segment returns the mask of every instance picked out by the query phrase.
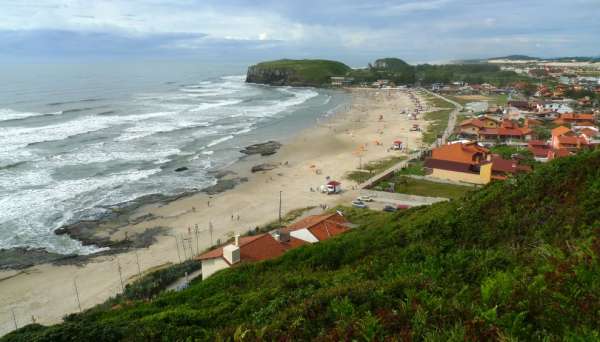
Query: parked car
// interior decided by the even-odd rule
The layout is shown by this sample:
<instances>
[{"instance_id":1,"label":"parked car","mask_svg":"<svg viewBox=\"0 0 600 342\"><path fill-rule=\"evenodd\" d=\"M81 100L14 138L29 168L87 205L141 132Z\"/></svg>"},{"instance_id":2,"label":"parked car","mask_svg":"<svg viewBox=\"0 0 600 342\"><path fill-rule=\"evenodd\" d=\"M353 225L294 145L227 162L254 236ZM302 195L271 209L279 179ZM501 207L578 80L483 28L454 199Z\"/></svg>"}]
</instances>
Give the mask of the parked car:
<instances>
[{"instance_id":1,"label":"parked car","mask_svg":"<svg viewBox=\"0 0 600 342\"><path fill-rule=\"evenodd\" d=\"M411 206L410 205L400 204L401 205L397 205L396 208L396 209L401 210L405 210L411 208Z\"/></svg>"},{"instance_id":2,"label":"parked car","mask_svg":"<svg viewBox=\"0 0 600 342\"><path fill-rule=\"evenodd\" d=\"M369 196L360 196L355 200L363 202L372 202L373 200L373 198Z\"/></svg>"},{"instance_id":3,"label":"parked car","mask_svg":"<svg viewBox=\"0 0 600 342\"><path fill-rule=\"evenodd\" d=\"M391 205L386 205L383 209L383 211L388 212L393 212L397 211L397 208Z\"/></svg>"},{"instance_id":4,"label":"parked car","mask_svg":"<svg viewBox=\"0 0 600 342\"><path fill-rule=\"evenodd\" d=\"M359 208L364 209L369 207L363 202L358 200L354 200L353 202L352 200L352 206L356 208Z\"/></svg>"}]
</instances>

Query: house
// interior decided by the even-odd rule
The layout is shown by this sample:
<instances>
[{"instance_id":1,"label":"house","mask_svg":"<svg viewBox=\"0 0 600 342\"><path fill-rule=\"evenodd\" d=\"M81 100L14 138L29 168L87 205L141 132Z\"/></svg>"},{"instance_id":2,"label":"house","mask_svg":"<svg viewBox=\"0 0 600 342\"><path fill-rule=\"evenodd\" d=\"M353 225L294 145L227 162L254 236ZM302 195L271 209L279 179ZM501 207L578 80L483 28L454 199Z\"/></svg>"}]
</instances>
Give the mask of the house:
<instances>
[{"instance_id":1,"label":"house","mask_svg":"<svg viewBox=\"0 0 600 342\"><path fill-rule=\"evenodd\" d=\"M314 243L328 239L332 237L343 233L349 230L348 226L348 222L340 213L336 213L332 214L314 215L305 218L281 230L283 233L289 233L292 238L298 239L303 241L306 243Z\"/></svg>"},{"instance_id":2,"label":"house","mask_svg":"<svg viewBox=\"0 0 600 342\"><path fill-rule=\"evenodd\" d=\"M507 105L510 107L512 107L522 111L527 111L532 110L528 101L508 101Z\"/></svg>"},{"instance_id":3,"label":"house","mask_svg":"<svg viewBox=\"0 0 600 342\"><path fill-rule=\"evenodd\" d=\"M508 160L504 159L497 155L493 155L491 161L492 159L492 171L491 178L497 180L504 180L511 176L521 173L527 173L532 171L531 167L527 165L521 165L517 159L512 159Z\"/></svg>"},{"instance_id":4,"label":"house","mask_svg":"<svg viewBox=\"0 0 600 342\"><path fill-rule=\"evenodd\" d=\"M308 244L326 240L349 230L349 222L339 213L309 216L285 228L268 233L242 237L236 235L233 243L218 247L197 257L202 264L202 278L206 279L217 271L245 262L253 262L272 259L280 256L289 250Z\"/></svg>"},{"instance_id":5,"label":"house","mask_svg":"<svg viewBox=\"0 0 600 342\"><path fill-rule=\"evenodd\" d=\"M488 140L503 141L503 142L516 140L519 141L527 141L532 139L533 131L526 127L521 127L515 122L511 120L504 119L501 123L499 128L487 128L479 130L479 140Z\"/></svg>"},{"instance_id":6,"label":"house","mask_svg":"<svg viewBox=\"0 0 600 342\"><path fill-rule=\"evenodd\" d=\"M306 244L305 241L292 237L288 234L280 234L277 238L268 233L258 235L242 237L236 236L234 242L217 248L207 252L197 257L202 264L202 276L204 280L216 272L242 262L252 262L265 260L275 258L281 255L288 250Z\"/></svg>"},{"instance_id":7,"label":"house","mask_svg":"<svg viewBox=\"0 0 600 342\"><path fill-rule=\"evenodd\" d=\"M348 77L330 77L332 87L344 87L351 86L354 81L354 78Z\"/></svg>"},{"instance_id":8,"label":"house","mask_svg":"<svg viewBox=\"0 0 600 342\"><path fill-rule=\"evenodd\" d=\"M481 116L476 118L466 120L460 123L460 133L470 135L478 135L480 130L486 128L496 128L500 127L501 121L489 116Z\"/></svg>"},{"instance_id":9,"label":"house","mask_svg":"<svg viewBox=\"0 0 600 342\"><path fill-rule=\"evenodd\" d=\"M537 112L541 112L552 111L559 113L559 114L573 112L573 108L566 103L561 101L562 102L550 101L544 101L540 102L537 102L535 108Z\"/></svg>"},{"instance_id":10,"label":"house","mask_svg":"<svg viewBox=\"0 0 600 342\"><path fill-rule=\"evenodd\" d=\"M456 143L446 144L432 150L432 156L425 160L425 167L432 171L430 176L436 178L475 184L485 184L489 183L491 179L492 167L491 161L488 157L490 151L474 142L465 143L461 142Z\"/></svg>"},{"instance_id":11,"label":"house","mask_svg":"<svg viewBox=\"0 0 600 342\"><path fill-rule=\"evenodd\" d=\"M572 152L588 147L590 146L588 139L583 135L579 135L570 129L564 126L559 126L551 131L552 135L552 149L559 150L563 149Z\"/></svg>"},{"instance_id":12,"label":"house","mask_svg":"<svg viewBox=\"0 0 600 342\"><path fill-rule=\"evenodd\" d=\"M535 160L537 161L544 162L548 160L548 154L552 149L550 145L545 141L537 140L532 140L528 142L528 149L533 155Z\"/></svg>"},{"instance_id":13,"label":"house","mask_svg":"<svg viewBox=\"0 0 600 342\"><path fill-rule=\"evenodd\" d=\"M586 123L589 125L594 125L595 118L595 114L587 114L565 113L561 113L560 117L555 120L554 119L554 123L560 125L578 125L581 123Z\"/></svg>"}]
</instances>

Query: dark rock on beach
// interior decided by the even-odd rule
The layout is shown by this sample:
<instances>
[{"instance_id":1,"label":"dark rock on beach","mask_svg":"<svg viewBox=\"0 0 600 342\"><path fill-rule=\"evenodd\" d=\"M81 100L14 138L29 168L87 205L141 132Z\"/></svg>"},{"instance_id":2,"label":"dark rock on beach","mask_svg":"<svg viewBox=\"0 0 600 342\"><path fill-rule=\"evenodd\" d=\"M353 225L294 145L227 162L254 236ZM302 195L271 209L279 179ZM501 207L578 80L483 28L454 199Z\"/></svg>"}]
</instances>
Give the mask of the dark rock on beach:
<instances>
[{"instance_id":1,"label":"dark rock on beach","mask_svg":"<svg viewBox=\"0 0 600 342\"><path fill-rule=\"evenodd\" d=\"M274 164L265 163L263 164L256 165L251 168L251 171L252 173L265 171L269 171L277 168L278 166Z\"/></svg>"},{"instance_id":2,"label":"dark rock on beach","mask_svg":"<svg viewBox=\"0 0 600 342\"><path fill-rule=\"evenodd\" d=\"M188 167L180 167L178 168L177 168L173 171L178 172L187 171L188 169Z\"/></svg>"},{"instance_id":3,"label":"dark rock on beach","mask_svg":"<svg viewBox=\"0 0 600 342\"><path fill-rule=\"evenodd\" d=\"M274 141L268 141L268 142L251 145L240 151L242 153L249 155L254 155L259 154L262 156L266 156L274 154L281 148L282 144L278 142Z\"/></svg>"}]
</instances>

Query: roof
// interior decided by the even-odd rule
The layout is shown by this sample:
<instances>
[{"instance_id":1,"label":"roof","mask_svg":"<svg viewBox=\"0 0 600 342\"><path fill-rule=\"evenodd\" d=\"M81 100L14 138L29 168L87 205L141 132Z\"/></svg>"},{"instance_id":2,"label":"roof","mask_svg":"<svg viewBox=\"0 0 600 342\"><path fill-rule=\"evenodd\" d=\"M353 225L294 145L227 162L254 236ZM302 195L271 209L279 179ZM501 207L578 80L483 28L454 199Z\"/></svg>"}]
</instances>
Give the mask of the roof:
<instances>
[{"instance_id":1,"label":"roof","mask_svg":"<svg viewBox=\"0 0 600 342\"><path fill-rule=\"evenodd\" d=\"M591 128L584 128L580 130L580 132L588 137L594 137L598 135L599 135L599 133L598 131Z\"/></svg>"},{"instance_id":2,"label":"roof","mask_svg":"<svg viewBox=\"0 0 600 342\"><path fill-rule=\"evenodd\" d=\"M579 136L569 136L563 135L557 137L559 144L564 145L587 145L589 144L587 140L583 137Z\"/></svg>"},{"instance_id":3,"label":"roof","mask_svg":"<svg viewBox=\"0 0 600 342\"><path fill-rule=\"evenodd\" d=\"M538 140L530 140L529 142L528 140L528 145L534 147L532 146L541 147L549 147L546 141Z\"/></svg>"},{"instance_id":4,"label":"roof","mask_svg":"<svg viewBox=\"0 0 600 342\"><path fill-rule=\"evenodd\" d=\"M492 171L509 173L526 172L532 171L530 167L526 165L520 165L517 161L504 159L498 156L494 156L492 159Z\"/></svg>"},{"instance_id":5,"label":"roof","mask_svg":"<svg viewBox=\"0 0 600 342\"><path fill-rule=\"evenodd\" d=\"M528 148L535 157L541 158L545 158L548 156L548 152L551 150L548 148L543 148L531 146L528 147Z\"/></svg>"},{"instance_id":6,"label":"roof","mask_svg":"<svg viewBox=\"0 0 600 342\"><path fill-rule=\"evenodd\" d=\"M497 136L522 136L527 135L532 133L531 129L525 128L485 128L487 129L482 129L479 133L480 135Z\"/></svg>"},{"instance_id":7,"label":"roof","mask_svg":"<svg viewBox=\"0 0 600 342\"><path fill-rule=\"evenodd\" d=\"M469 164L478 163L489 151L485 148L480 146L475 142L471 142L467 143L456 143L443 145L432 150L432 159L444 160Z\"/></svg>"},{"instance_id":8,"label":"roof","mask_svg":"<svg viewBox=\"0 0 600 342\"><path fill-rule=\"evenodd\" d=\"M552 129L551 133L553 137L556 136L560 136L568 133L572 131L568 128L564 126L559 126L559 127Z\"/></svg>"},{"instance_id":9,"label":"roof","mask_svg":"<svg viewBox=\"0 0 600 342\"><path fill-rule=\"evenodd\" d=\"M286 227L281 231L290 232L302 229L307 229L320 241L322 241L345 232L349 229L345 226L348 222L345 218L337 213L329 214L309 216L297 222Z\"/></svg>"},{"instance_id":10,"label":"roof","mask_svg":"<svg viewBox=\"0 0 600 342\"><path fill-rule=\"evenodd\" d=\"M257 261L275 258L281 255L289 249L296 248L306 243L304 241L291 237L289 242L279 242L269 234L267 233L253 236L241 237L238 244L240 251L240 261ZM223 248L232 244L227 244L226 246L222 246L198 256L197 259L202 260L221 258L223 257Z\"/></svg>"},{"instance_id":11,"label":"roof","mask_svg":"<svg viewBox=\"0 0 600 342\"><path fill-rule=\"evenodd\" d=\"M569 113L565 113L560 116L560 119L570 121L593 121L594 119L594 114L585 114Z\"/></svg>"}]
</instances>

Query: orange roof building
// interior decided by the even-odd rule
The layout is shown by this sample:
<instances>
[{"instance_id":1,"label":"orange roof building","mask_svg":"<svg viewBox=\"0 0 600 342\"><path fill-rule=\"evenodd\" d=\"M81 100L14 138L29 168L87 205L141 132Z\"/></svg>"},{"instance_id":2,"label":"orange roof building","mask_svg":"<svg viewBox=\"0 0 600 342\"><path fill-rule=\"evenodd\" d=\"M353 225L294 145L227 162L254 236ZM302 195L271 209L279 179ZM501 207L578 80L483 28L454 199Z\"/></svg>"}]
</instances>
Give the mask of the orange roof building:
<instances>
[{"instance_id":1,"label":"orange roof building","mask_svg":"<svg viewBox=\"0 0 600 342\"><path fill-rule=\"evenodd\" d=\"M197 257L202 264L202 276L204 280L219 270L231 267L236 264L246 262L254 262L276 258L288 251L306 244L322 241L343 233L349 230L347 220L339 213L310 216L276 232L243 237L236 236L233 243L220 246Z\"/></svg>"},{"instance_id":2,"label":"orange roof building","mask_svg":"<svg viewBox=\"0 0 600 342\"><path fill-rule=\"evenodd\" d=\"M425 161L425 167L431 170L431 177L459 182L475 184L488 184L491 178L491 163L488 157L490 151L474 142L468 143L454 143L441 146L432 150L432 156Z\"/></svg>"},{"instance_id":3,"label":"orange roof building","mask_svg":"<svg viewBox=\"0 0 600 342\"><path fill-rule=\"evenodd\" d=\"M314 243L328 239L332 237L343 233L349 230L347 220L337 212L333 214L317 215L307 217L283 229L282 232L288 232L293 237L309 243Z\"/></svg>"},{"instance_id":4,"label":"orange roof building","mask_svg":"<svg viewBox=\"0 0 600 342\"><path fill-rule=\"evenodd\" d=\"M574 132L570 129L564 126L559 126L551 131L552 135L552 148L555 150L566 150L571 152L585 148L589 147L590 144L587 135L579 135ZM554 155L559 156L559 153Z\"/></svg>"},{"instance_id":5,"label":"orange roof building","mask_svg":"<svg viewBox=\"0 0 600 342\"><path fill-rule=\"evenodd\" d=\"M594 114L584 114L568 113L564 113L560 115L560 117L553 121L556 124L562 125L567 124L577 124L580 122L590 122L593 124L594 120L595 122L595 118Z\"/></svg>"}]
</instances>

